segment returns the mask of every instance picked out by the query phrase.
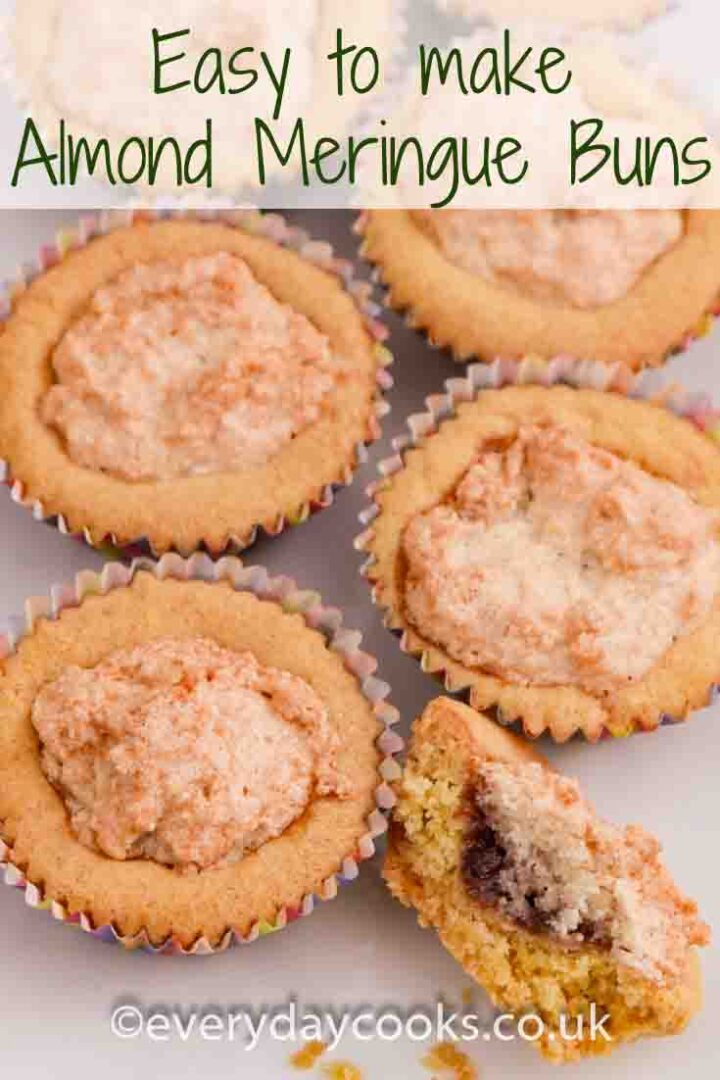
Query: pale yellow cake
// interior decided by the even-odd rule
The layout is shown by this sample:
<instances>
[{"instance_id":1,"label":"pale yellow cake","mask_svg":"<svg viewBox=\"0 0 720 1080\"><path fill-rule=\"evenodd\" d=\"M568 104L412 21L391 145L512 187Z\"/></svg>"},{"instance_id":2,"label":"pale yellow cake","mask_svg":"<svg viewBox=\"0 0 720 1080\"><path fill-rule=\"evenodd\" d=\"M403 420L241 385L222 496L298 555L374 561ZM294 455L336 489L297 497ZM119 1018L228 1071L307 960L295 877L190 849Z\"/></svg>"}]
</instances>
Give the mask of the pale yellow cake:
<instances>
[{"instance_id":1,"label":"pale yellow cake","mask_svg":"<svg viewBox=\"0 0 720 1080\"><path fill-rule=\"evenodd\" d=\"M549 1059L564 1061L611 1051L619 1044L646 1035L671 1035L683 1029L701 1002L696 946L707 944L709 931L698 915L696 904L680 893L660 860L660 844L637 826L618 827L600 819L581 795L576 783L557 774L528 744L466 706L444 697L432 702L414 726L407 763L400 783L384 874L391 891L403 904L416 908L421 924L435 928L447 949L486 990L497 1007L518 1019L529 1013L541 1020L544 1034L534 1044ZM591 1034L590 1018L608 1015L603 1031Z\"/></svg>"}]
</instances>

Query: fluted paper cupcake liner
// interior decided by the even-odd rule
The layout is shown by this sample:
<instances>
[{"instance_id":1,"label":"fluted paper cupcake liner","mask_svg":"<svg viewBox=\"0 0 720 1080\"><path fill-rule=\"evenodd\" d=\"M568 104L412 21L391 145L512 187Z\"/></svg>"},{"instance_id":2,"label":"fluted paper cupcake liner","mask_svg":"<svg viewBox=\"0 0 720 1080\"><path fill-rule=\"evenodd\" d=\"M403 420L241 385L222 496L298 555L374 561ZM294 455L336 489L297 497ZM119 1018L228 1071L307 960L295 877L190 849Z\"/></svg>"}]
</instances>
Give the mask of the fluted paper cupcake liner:
<instances>
[{"instance_id":1,"label":"fluted paper cupcake liner","mask_svg":"<svg viewBox=\"0 0 720 1080\"><path fill-rule=\"evenodd\" d=\"M13 860L13 850L0 839L0 871L6 884L21 890L29 907L47 911L57 920L75 926L101 940L157 954L204 955L221 952L234 945L245 944L280 929L312 912L317 901L333 899L342 885L357 879L360 864L375 855L375 841L387 831L386 815L395 802L391 785L400 773L394 756L402 750L403 741L393 728L400 715L387 699L390 687L376 676L377 661L361 649L361 634L343 627L340 611L323 605L319 593L300 589L289 577L271 577L261 566L247 566L230 555L215 562L202 553L186 560L171 552L156 562L140 558L129 566L118 562L106 564L100 573L89 571L78 574L73 583L54 586L48 596L28 599L23 616L11 620L7 634L0 636L0 663L13 652L39 619L55 619L64 609L80 605L86 597L127 587L138 571L147 571L158 577L211 582L228 581L237 590L251 593L262 600L276 602L286 612L301 615L307 626L321 633L330 649L342 658L345 668L353 674L382 727L377 743L381 755L374 807L367 819L367 830L333 875L323 881L317 891L305 895L297 906L280 908L272 922L258 922L245 935L228 928L220 943L213 946L202 937L187 949L173 936L154 946L145 930L133 935L124 935L111 925L94 925L88 913L71 910L43 890L42 884L31 881Z\"/></svg>"},{"instance_id":2,"label":"fluted paper cupcake liner","mask_svg":"<svg viewBox=\"0 0 720 1080\"><path fill-rule=\"evenodd\" d=\"M367 448L381 436L381 421L391 410L383 394L392 387L392 378L388 369L394 359L385 344L389 333L380 320L381 306L374 301L372 284L357 278L351 261L337 257L329 242L312 240L305 230L290 224L279 214L245 210L212 210L193 212L174 210L148 210L128 209L83 217L74 228L59 231L52 243L42 247L34 260L19 265L14 277L0 286L0 333L17 299L33 280L94 239L137 222L190 218L221 223L260 236L297 253L301 257L338 278L354 301L374 342L377 365L375 398L364 439L355 448L353 461L349 463L338 481L321 486L292 512L258 522L243 534L228 536L221 549L211 549L205 544L197 545L215 558L225 554L238 554L252 545L260 533L275 537L287 528L304 522L313 514L332 505L337 491L351 483L357 468L367 460ZM145 555L159 557L163 552L155 549L150 538L142 536L129 540L119 539L115 534L97 535L88 527L73 532L63 514L49 513L40 500L28 496L21 477L13 474L11 464L0 457L0 482L8 485L13 502L31 511L35 519L54 526L64 535L70 535L101 551L106 557L128 559ZM192 550L182 550L179 554L190 555Z\"/></svg>"},{"instance_id":3,"label":"fluted paper cupcake liner","mask_svg":"<svg viewBox=\"0 0 720 1080\"><path fill-rule=\"evenodd\" d=\"M368 215L366 210L359 214L354 223L353 230L360 239L359 255L372 267L371 279L380 291L382 309L401 316L407 328L422 335L431 349L448 353L458 364L479 363L487 365L495 361L480 361L477 356L459 352L449 343L437 340L423 320L410 303L399 307L390 300L390 290L384 277L382 266L370 257L364 237ZM720 294L715 301L696 323L687 330L675 344L668 349L659 365L653 365L642 370L651 371L663 366L667 361L686 352L694 342L703 339L711 333L716 319L720 317ZM612 368L623 365L616 362L602 365ZM508 358L511 362L518 363L522 362L522 357ZM587 364L594 361L582 361Z\"/></svg>"},{"instance_id":4,"label":"fluted paper cupcake liner","mask_svg":"<svg viewBox=\"0 0 720 1080\"><path fill-rule=\"evenodd\" d=\"M427 410L407 417L407 432L393 439L394 454L378 463L380 478L366 488L371 503L359 514L363 530L355 541L356 549L368 555L359 572L370 585L373 602L381 612L385 626L398 636L401 650L419 661L422 670L440 681L448 692L459 695L472 704L472 679L458 674L459 664L452 664L440 649L429 646L405 626L401 616L381 601L379 584L373 578L372 570L376 560L372 553L373 523L382 511L378 495L389 487L393 476L404 468L406 453L437 432L445 420L454 416L459 403L472 401L485 390L521 385L555 386L562 385L619 394L659 405L690 422L699 430L720 443L720 412L704 394L689 391L676 383L664 383L655 370L635 374L621 364L612 365L563 357L547 361L529 357L521 361L499 361L469 365L464 376L445 380L445 392L426 398ZM686 718L662 712L653 724L621 731L605 727L594 737L584 732L588 739L631 734L636 730L653 730L660 725L680 722ZM702 707L713 704L720 688L716 682L708 686L707 700ZM490 710L500 723L515 724L515 718L504 717L501 707L496 706ZM534 737L543 731L528 731L524 724L526 734ZM551 727L542 728L553 734Z\"/></svg>"}]
</instances>

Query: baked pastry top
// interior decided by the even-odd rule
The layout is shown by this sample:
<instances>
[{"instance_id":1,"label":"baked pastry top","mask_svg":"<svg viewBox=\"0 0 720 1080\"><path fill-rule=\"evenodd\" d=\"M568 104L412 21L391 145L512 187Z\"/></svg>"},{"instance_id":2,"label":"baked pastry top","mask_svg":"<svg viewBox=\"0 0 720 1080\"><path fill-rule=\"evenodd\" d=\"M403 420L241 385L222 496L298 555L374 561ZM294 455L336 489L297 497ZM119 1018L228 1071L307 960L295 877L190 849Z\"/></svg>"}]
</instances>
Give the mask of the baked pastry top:
<instances>
[{"instance_id":1,"label":"baked pastry top","mask_svg":"<svg viewBox=\"0 0 720 1080\"><path fill-rule=\"evenodd\" d=\"M0 339L0 454L26 500L38 501L46 517L61 516L71 532L83 532L96 543L109 537L121 546L144 538L159 552L173 548L186 553L204 544L213 550L247 545L260 525L273 532L280 521L304 519L310 507L323 504L328 487L350 480L361 444L377 435L378 374L383 357L361 311L338 277L268 238L219 221L176 220L135 223L94 239L36 279L17 297Z\"/></svg>"},{"instance_id":2,"label":"baked pastry top","mask_svg":"<svg viewBox=\"0 0 720 1080\"><path fill-rule=\"evenodd\" d=\"M720 294L720 211L580 211L372 210L362 218L363 254L379 268L392 307L407 312L410 324L427 332L433 343L449 348L457 360L516 359L527 354L548 358L563 354L580 360L621 361L633 370L659 365L698 329L706 315L716 308Z\"/></svg>"},{"instance_id":3,"label":"baked pastry top","mask_svg":"<svg viewBox=\"0 0 720 1080\"><path fill-rule=\"evenodd\" d=\"M370 554L365 571L390 628L402 632L404 648L421 658L424 669L443 676L448 689L468 691L471 704L482 709L495 707L504 720L520 719L533 736L547 729L560 741L579 730L593 740L606 729L616 734L656 726L666 714L678 719L705 703L720 669L716 640L719 619L720 551L718 529L720 502L720 452L714 442L691 424L657 405L610 393L565 387L524 386L484 391L441 423L437 432L404 452L403 466L384 481L376 493L377 514L359 544Z\"/></svg>"},{"instance_id":4,"label":"baked pastry top","mask_svg":"<svg viewBox=\"0 0 720 1080\"><path fill-rule=\"evenodd\" d=\"M302 617L223 582L160 580L143 570L127 585L87 599L52 620L40 620L0 667L0 833L19 869L71 912L84 913L94 927L111 925L124 937L146 932L156 946L171 936L188 948L201 937L215 946L231 928L241 936L321 888L366 837L379 779L378 719L344 660Z\"/></svg>"}]
</instances>

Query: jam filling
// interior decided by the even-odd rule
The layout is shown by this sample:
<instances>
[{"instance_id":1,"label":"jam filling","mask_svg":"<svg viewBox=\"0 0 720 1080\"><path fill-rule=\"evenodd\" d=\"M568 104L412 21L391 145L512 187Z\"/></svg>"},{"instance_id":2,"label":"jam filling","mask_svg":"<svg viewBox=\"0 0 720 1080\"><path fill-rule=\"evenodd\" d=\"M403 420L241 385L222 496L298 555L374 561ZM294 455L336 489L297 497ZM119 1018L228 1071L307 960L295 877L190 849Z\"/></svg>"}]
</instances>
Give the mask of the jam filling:
<instances>
[{"instance_id":1,"label":"jam filling","mask_svg":"<svg viewBox=\"0 0 720 1080\"><path fill-rule=\"evenodd\" d=\"M482 905L495 908L523 929L538 933L556 934L552 927L557 913L537 908L538 891L524 890L518 898L517 876L513 871L513 860L482 804L482 795L472 791L467 797L469 821L465 836L461 860L461 876L468 894ZM600 925L587 920L579 925L574 936L577 941L608 947L610 943L606 930Z\"/></svg>"}]
</instances>

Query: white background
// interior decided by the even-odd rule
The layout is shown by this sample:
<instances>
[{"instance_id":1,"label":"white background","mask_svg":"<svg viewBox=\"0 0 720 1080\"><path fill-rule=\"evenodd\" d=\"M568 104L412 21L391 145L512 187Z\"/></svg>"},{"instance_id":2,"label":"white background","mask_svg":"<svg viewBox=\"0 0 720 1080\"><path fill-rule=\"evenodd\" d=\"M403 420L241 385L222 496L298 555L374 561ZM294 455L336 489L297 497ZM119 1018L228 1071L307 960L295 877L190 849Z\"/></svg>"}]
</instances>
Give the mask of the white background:
<instances>
[{"instance_id":1,"label":"white background","mask_svg":"<svg viewBox=\"0 0 720 1080\"><path fill-rule=\"evenodd\" d=\"M413 914L393 901L381 883L377 859L362 866L360 879L307 919L245 948L210 958L156 958L105 945L26 907L19 892L0 885L0 1076L18 1075L31 1080L68 1080L172 1077L298 1078L287 1062L293 1046L265 1043L250 1056L241 1046L191 1040L187 1045L117 1041L109 1031L110 1010L120 1000L183 1006L280 1005L293 993L306 1005L392 1005L402 1008L433 1003L440 994L457 1004L469 981L429 931L419 930ZM717 707L694 716L687 724L615 742L544 747L563 770L577 777L605 815L618 821L638 821L657 833L664 843L668 864L683 888L698 899L706 919L714 921L720 896L717 762L720 744ZM365 485L374 475L373 463L387 454L390 436L402 430L404 419L459 368L389 315L396 384L384 439L350 489L340 493L333 507L277 539L261 541L246 557L321 590L325 601L343 608L347 625L364 630L366 648L380 658L380 673L393 687L392 701L402 710L404 734L415 713L438 691L383 627L357 570L362 558L352 548ZM720 963L713 947L703 954L707 1003L700 1017L677 1039L649 1041L619 1050L611 1059L565 1068L564 1078L612 1076L614 1080L704 1080L719 1075ZM102 565L98 555L33 519L0 489L0 614L18 613L28 595L41 593L85 567ZM63 219L57 213L0 213L0 279L50 239ZM429 1075L419 1062L423 1048L412 1043L356 1045L345 1042L339 1055L361 1066L368 1080L411 1080ZM517 1043L483 1043L470 1050L485 1080L557 1076L530 1047ZM666 378L720 395L720 330L669 365ZM357 255L348 215L317 212L302 221L315 236L330 238L343 254Z\"/></svg>"}]
</instances>

